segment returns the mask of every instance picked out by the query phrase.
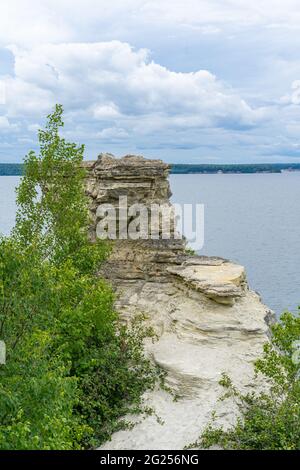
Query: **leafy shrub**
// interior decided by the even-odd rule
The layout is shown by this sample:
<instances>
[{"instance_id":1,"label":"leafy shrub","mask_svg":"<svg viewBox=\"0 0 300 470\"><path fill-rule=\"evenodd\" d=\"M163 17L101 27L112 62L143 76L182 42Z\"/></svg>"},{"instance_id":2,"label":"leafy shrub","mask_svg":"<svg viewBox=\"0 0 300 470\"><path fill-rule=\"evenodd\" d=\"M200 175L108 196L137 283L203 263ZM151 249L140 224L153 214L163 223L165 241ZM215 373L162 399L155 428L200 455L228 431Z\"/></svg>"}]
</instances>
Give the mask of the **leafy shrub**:
<instances>
[{"instance_id":1,"label":"leafy shrub","mask_svg":"<svg viewBox=\"0 0 300 470\"><path fill-rule=\"evenodd\" d=\"M244 395L238 392L228 377L223 377L222 383L227 389L226 396L232 396L238 403L241 415L235 427L225 431L211 423L207 428L197 443L193 444L206 448L216 444L225 449L258 450L300 450L300 343L300 316L285 312L282 316L280 321L272 326L272 342L265 344L263 357L255 363L255 372L263 374L270 387L269 392L253 393Z\"/></svg>"},{"instance_id":2,"label":"leafy shrub","mask_svg":"<svg viewBox=\"0 0 300 470\"><path fill-rule=\"evenodd\" d=\"M25 160L24 176L17 191L18 211L16 225L10 237L0 237L0 336L7 344L7 364L0 367L0 449L75 449L94 446L107 439L112 431L121 425L119 418L132 407L140 409L142 393L156 382L156 371L143 356L142 345L143 334L140 329L127 330L119 325L118 317L113 308L114 297L110 286L96 275L98 268L109 253L109 246L102 241L91 243L88 238L88 202L84 192L85 172L81 166L84 148L65 141L58 133L62 125L62 107L58 105L53 114L48 117L47 128L39 133L40 156L31 151Z\"/></svg>"}]
</instances>

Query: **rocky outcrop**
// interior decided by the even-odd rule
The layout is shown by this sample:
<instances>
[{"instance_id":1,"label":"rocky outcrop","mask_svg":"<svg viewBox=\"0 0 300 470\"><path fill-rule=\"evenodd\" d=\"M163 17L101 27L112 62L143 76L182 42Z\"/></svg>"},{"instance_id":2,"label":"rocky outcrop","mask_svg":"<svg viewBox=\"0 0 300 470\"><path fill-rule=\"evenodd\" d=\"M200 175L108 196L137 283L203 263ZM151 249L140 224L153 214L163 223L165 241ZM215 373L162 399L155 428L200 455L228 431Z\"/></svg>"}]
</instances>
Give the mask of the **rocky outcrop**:
<instances>
[{"instance_id":1,"label":"rocky outcrop","mask_svg":"<svg viewBox=\"0 0 300 470\"><path fill-rule=\"evenodd\" d=\"M102 449L181 449L195 440L208 422L212 411L216 408L221 423L227 425L235 419L236 411L232 403L218 400L223 391L218 382L224 372L230 376L237 387L244 390L250 390L254 387L253 376L253 361L260 355L262 348L268 337L268 323L272 314L261 302L259 296L248 288L244 268L227 260L215 257L193 256L187 254L184 240L175 238L175 227L173 235L169 240L115 240L111 257L104 265L101 272L114 286L117 296L116 307L124 321L129 321L136 315L144 314L146 323L152 326L158 339L145 341L145 350L152 360L163 368L167 373L166 381L177 396L177 400L168 392L158 389L145 395L145 403L154 408L160 420L153 416L148 416L143 419L139 416L129 417L136 425L130 430L120 431L114 434L111 441L104 445ZM87 192L91 199L91 213L93 221L91 237L96 238L97 208L102 202L117 205L120 194L128 196L128 204L142 202L149 207L154 203L169 204L170 190L168 180L168 166L159 160L147 160L142 157L129 156L119 159L103 154L94 162L85 163L88 169Z\"/></svg>"},{"instance_id":2,"label":"rocky outcrop","mask_svg":"<svg viewBox=\"0 0 300 470\"><path fill-rule=\"evenodd\" d=\"M188 286L204 294L209 298L219 303L233 305L236 299L243 296L246 286L244 267L219 259L217 263L208 258L204 259L199 257L187 260L178 267L167 268L168 272L176 276Z\"/></svg>"}]
</instances>

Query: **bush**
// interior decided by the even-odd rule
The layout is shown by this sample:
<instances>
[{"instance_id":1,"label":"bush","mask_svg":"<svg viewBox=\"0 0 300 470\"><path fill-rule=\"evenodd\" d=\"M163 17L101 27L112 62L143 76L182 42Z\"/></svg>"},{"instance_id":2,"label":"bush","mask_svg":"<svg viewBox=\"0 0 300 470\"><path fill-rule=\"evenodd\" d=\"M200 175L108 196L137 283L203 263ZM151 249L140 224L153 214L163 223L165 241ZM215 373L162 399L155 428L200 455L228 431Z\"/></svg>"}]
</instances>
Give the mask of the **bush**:
<instances>
[{"instance_id":1,"label":"bush","mask_svg":"<svg viewBox=\"0 0 300 470\"><path fill-rule=\"evenodd\" d=\"M237 401L241 415L235 427L225 431L211 423L207 428L196 445L206 448L216 444L225 449L258 450L300 450L300 316L286 312L282 315L281 320L272 327L272 342L265 344L263 357L256 362L255 369L257 373L263 374L270 387L269 392L255 393L243 395L237 391L228 377L223 377L222 383L227 389L226 396L231 396Z\"/></svg>"},{"instance_id":2,"label":"bush","mask_svg":"<svg viewBox=\"0 0 300 470\"><path fill-rule=\"evenodd\" d=\"M0 238L0 338L6 342L8 363L0 368L0 449L76 449L98 445L109 436L114 429L121 426L120 417L133 407L140 409L142 393L156 382L156 371L142 353L142 333L140 329L127 330L119 325L118 317L113 308L114 297L110 286L95 274L109 252L109 246L103 242L90 243L87 235L89 226L88 203L84 191L85 173L81 166L84 148L65 141L58 133L62 125L62 107L58 105L53 114L48 117L47 128L39 133L40 156L31 151L25 160L24 176L17 192L18 211L16 225L10 237Z\"/></svg>"}]
</instances>

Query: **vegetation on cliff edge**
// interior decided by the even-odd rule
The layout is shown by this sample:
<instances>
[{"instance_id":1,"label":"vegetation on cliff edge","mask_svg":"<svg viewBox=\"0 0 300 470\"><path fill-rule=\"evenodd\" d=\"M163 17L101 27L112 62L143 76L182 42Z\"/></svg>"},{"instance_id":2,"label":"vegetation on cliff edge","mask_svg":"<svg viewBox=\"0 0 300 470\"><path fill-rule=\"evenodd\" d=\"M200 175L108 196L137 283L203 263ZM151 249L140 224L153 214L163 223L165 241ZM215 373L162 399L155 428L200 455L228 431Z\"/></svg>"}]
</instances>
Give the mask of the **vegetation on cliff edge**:
<instances>
[{"instance_id":1,"label":"vegetation on cliff edge","mask_svg":"<svg viewBox=\"0 0 300 470\"><path fill-rule=\"evenodd\" d=\"M234 427L224 430L216 425L213 420L202 435L199 442L192 444L192 447L197 446L204 448L209 448L213 445L217 445L224 449L247 450L300 450L300 310L298 316L287 312L283 314L280 321L272 326L272 335L271 342L265 345L262 358L258 360L255 365L256 372L263 375L270 387L267 392L242 394L234 387L229 377L224 376L220 383L227 389L223 398L232 397L236 402L240 411L240 417Z\"/></svg>"},{"instance_id":2,"label":"vegetation on cliff edge","mask_svg":"<svg viewBox=\"0 0 300 470\"><path fill-rule=\"evenodd\" d=\"M96 275L97 270L109 252L108 246L102 241L91 244L88 239L88 202L84 192L85 173L81 166L84 148L68 142L58 133L62 125L62 107L57 105L54 112L50 115L45 130L39 131L40 155L30 152L25 159L24 176L17 191L18 214L15 227L10 236L0 238L0 339L5 341L7 350L6 365L0 365L0 449L78 449L96 446L108 438L112 431L123 425L119 418L131 409L140 407L142 393L156 382L156 371L144 357L142 347L143 332L138 324L129 330L121 326L113 306L114 297L110 286Z\"/></svg>"}]
</instances>

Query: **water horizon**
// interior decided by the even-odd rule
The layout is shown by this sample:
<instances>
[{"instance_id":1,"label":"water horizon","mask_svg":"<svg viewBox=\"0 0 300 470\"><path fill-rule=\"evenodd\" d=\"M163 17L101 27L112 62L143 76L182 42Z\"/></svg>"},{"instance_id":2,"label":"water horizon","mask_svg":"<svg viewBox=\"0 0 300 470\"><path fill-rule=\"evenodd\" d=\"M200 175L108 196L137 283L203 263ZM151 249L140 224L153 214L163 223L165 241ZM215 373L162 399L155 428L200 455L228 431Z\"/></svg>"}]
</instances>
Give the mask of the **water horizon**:
<instances>
[{"instance_id":1,"label":"water horizon","mask_svg":"<svg viewBox=\"0 0 300 470\"><path fill-rule=\"evenodd\" d=\"M250 287L261 295L263 302L278 314L287 309L295 311L300 303L299 281L300 277L300 254L298 248L300 233L300 210L298 202L300 198L300 173L294 172L283 173L229 174L188 174L170 175L170 181L173 203L203 203L205 207L205 228L204 247L199 251L199 255L218 256L229 259L245 266ZM0 233L8 235L14 224L16 211L15 189L21 178L16 176L0 176Z\"/></svg>"}]
</instances>

